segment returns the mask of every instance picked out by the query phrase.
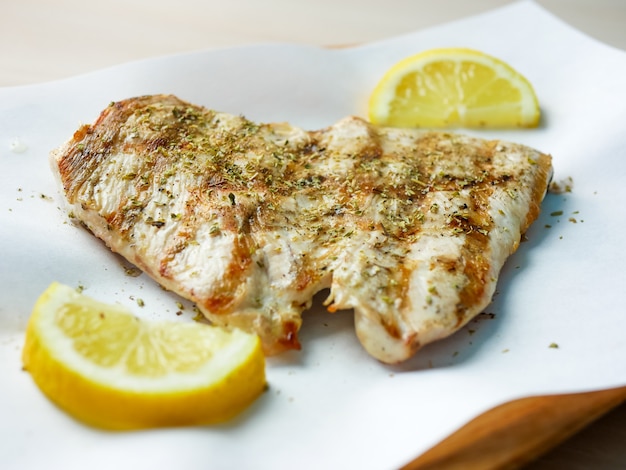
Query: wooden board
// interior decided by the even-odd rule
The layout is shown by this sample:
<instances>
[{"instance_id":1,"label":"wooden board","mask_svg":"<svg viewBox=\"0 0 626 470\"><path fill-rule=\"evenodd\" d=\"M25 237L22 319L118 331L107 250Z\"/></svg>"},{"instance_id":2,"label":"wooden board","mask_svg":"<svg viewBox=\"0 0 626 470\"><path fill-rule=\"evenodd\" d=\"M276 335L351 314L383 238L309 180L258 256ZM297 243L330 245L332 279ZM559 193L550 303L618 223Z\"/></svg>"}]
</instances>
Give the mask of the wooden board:
<instances>
[{"instance_id":1,"label":"wooden board","mask_svg":"<svg viewBox=\"0 0 626 470\"><path fill-rule=\"evenodd\" d=\"M444 440L405 466L403 470L502 470L517 469L530 462L577 432L604 414L626 401L626 387L585 393L523 398L500 405L474 419Z\"/></svg>"}]
</instances>

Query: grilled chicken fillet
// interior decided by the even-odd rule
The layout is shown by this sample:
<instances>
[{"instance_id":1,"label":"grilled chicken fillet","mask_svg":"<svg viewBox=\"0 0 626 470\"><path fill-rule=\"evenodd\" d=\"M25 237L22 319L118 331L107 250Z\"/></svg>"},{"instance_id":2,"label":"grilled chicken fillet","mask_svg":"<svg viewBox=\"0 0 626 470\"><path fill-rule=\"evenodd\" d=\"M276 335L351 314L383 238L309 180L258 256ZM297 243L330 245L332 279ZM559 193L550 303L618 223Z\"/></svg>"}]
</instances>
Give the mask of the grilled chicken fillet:
<instances>
[{"instance_id":1,"label":"grilled chicken fillet","mask_svg":"<svg viewBox=\"0 0 626 470\"><path fill-rule=\"evenodd\" d=\"M366 350L377 359L390 364L409 359L421 346L454 333L490 303L500 270L508 256L517 249L521 236L536 218L552 172L550 156L521 145L440 132L375 127L361 119L350 116L325 129L311 132L286 124L258 124L241 117L196 106L169 95L140 97L110 104L93 125L80 126L71 140L52 153L52 164L71 210L95 235L166 288L196 303L204 315L215 324L259 333L267 354L300 347L297 336L303 311L310 307L314 293L329 287L328 310L354 309L357 336Z\"/></svg>"}]
</instances>

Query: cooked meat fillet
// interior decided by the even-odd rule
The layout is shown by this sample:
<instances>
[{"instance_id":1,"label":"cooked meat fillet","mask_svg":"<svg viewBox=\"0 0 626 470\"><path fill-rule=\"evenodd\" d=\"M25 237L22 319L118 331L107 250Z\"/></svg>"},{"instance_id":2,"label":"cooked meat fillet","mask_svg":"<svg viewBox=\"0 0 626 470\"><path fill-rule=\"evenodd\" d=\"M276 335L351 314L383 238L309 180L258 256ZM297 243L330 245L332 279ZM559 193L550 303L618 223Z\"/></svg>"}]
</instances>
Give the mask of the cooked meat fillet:
<instances>
[{"instance_id":1,"label":"cooked meat fillet","mask_svg":"<svg viewBox=\"0 0 626 470\"><path fill-rule=\"evenodd\" d=\"M310 132L287 124L257 124L245 118L202 108L169 95L139 97L110 104L93 125L80 126L70 141L52 153L52 164L73 214L109 246L168 289L193 302L212 323L258 333L268 354L301 347L297 338L302 312L311 306L313 294L329 287L328 310L354 309L357 336L367 352L387 364L407 360L423 345L452 334L485 308L492 299L500 269L538 213L552 172L550 156L521 145L442 132L376 127L357 117L348 117L325 129Z\"/></svg>"}]
</instances>

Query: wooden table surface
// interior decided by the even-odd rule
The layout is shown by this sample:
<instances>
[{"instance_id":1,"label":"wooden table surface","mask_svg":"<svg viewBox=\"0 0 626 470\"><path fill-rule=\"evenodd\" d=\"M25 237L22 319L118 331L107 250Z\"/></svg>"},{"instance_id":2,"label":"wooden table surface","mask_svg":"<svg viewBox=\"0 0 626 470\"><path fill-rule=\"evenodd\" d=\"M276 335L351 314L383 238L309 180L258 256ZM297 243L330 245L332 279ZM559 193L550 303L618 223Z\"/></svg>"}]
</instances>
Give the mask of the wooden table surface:
<instances>
[{"instance_id":1,"label":"wooden table surface","mask_svg":"<svg viewBox=\"0 0 626 470\"><path fill-rule=\"evenodd\" d=\"M116 0L98 1L70 0L2 0L0 14L0 87L36 83L70 76L133 60L216 47L274 41L331 46L357 44L410 32L509 4L511 0L440 0L436 2L425 0L317 0L313 2L298 2L290 0L205 0ZM543 398L529 398L504 405L470 423L438 446L410 463L407 468L415 470L448 469L524 468L530 470L626 469L626 387L596 393ZM626 0L537 0L539 4L580 30L608 44L626 50Z\"/></svg>"}]
</instances>

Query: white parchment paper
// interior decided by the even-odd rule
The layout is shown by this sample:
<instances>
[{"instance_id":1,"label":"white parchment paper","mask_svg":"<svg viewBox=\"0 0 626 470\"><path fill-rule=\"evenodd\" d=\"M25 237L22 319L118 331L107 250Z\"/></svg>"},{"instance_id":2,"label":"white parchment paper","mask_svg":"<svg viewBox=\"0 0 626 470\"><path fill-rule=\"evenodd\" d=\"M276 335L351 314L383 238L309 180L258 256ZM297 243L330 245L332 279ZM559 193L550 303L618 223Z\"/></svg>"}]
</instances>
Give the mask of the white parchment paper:
<instances>
[{"instance_id":1,"label":"white parchment paper","mask_svg":"<svg viewBox=\"0 0 626 470\"><path fill-rule=\"evenodd\" d=\"M183 468L187 469L394 468L411 460L476 415L504 401L531 395L591 390L626 385L626 314L622 295L626 287L624 237L626 230L626 54L585 37L530 2L523 2L476 17L362 47L336 50L272 44L210 51L128 64L67 80L35 86L0 89L0 445L2 468L44 468L52 463L71 469ZM269 389L244 415L223 426L122 433L101 432L79 424L54 407L20 368L25 325L36 297L54 280L85 288L85 294L130 306L139 317L191 320L190 308L177 317L176 298L164 292L144 275L131 277L125 263L84 230L69 223L48 167L48 151L68 139L81 122L91 122L110 101L149 93L172 93L197 104L263 121L286 121L308 128L321 128L348 114L364 115L368 95L387 68L401 58L431 47L472 47L502 58L524 74L534 84L543 112L542 126L533 130L472 132L479 136L498 137L530 145L553 155L557 180L573 179L571 193L547 195L541 216L502 272L496 297L484 315L450 338L425 348L411 361L396 367L382 365L365 354L354 336L351 312L328 313L318 304L306 314L301 335L304 350L268 360ZM136 298L143 298L146 307L138 308Z\"/></svg>"}]
</instances>

